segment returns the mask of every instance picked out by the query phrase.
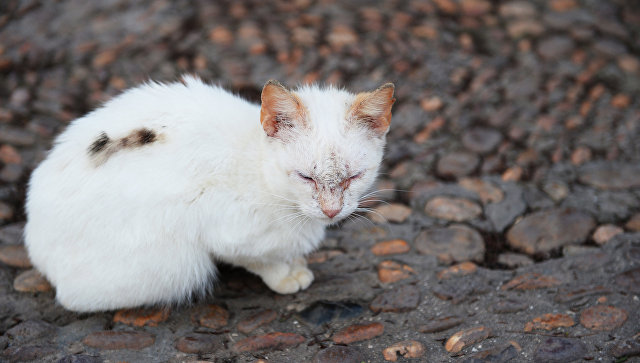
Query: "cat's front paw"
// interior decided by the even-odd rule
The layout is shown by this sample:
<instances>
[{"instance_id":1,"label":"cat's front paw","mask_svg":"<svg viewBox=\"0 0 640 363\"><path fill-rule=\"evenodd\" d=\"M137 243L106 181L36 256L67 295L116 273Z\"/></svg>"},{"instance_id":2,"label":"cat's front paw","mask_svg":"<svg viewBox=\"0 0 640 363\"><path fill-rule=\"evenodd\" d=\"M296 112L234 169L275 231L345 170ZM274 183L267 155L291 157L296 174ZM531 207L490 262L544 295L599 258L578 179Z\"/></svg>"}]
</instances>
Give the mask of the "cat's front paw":
<instances>
[{"instance_id":1,"label":"cat's front paw","mask_svg":"<svg viewBox=\"0 0 640 363\"><path fill-rule=\"evenodd\" d=\"M314 276L311 270L304 266L298 266L293 268L289 275L288 275L281 280L275 284L269 284L269 287L274 291L280 294L292 294L305 289L309 287L313 280Z\"/></svg>"},{"instance_id":2,"label":"cat's front paw","mask_svg":"<svg viewBox=\"0 0 640 363\"><path fill-rule=\"evenodd\" d=\"M300 289L300 284L297 279L292 276L287 276L275 285L269 285L270 289L280 294L290 294L298 292Z\"/></svg>"},{"instance_id":3,"label":"cat's front paw","mask_svg":"<svg viewBox=\"0 0 640 363\"><path fill-rule=\"evenodd\" d=\"M299 266L294 268L292 272L292 276L297 280L300 286L300 290L307 289L314 280L314 276L312 271L305 266Z\"/></svg>"}]
</instances>

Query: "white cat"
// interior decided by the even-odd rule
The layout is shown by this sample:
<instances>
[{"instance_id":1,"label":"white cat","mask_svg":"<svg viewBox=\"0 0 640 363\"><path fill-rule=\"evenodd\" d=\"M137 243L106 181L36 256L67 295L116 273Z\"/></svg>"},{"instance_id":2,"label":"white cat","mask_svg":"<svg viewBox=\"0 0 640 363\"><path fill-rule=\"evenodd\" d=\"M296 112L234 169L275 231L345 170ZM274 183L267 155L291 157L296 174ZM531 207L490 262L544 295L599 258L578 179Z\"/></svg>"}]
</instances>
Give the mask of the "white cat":
<instances>
[{"instance_id":1,"label":"white cat","mask_svg":"<svg viewBox=\"0 0 640 363\"><path fill-rule=\"evenodd\" d=\"M240 266L260 276L272 290L286 295L307 288L314 278L303 257L316 248L324 236L325 227L340 220L356 210L360 198L373 183L378 170L391 117L394 86L388 83L372 92L355 95L340 89L305 86L291 92L275 81L268 82L262 90L262 106L254 105L215 86L206 85L197 78L187 77L181 83L163 84L151 83L129 90L101 108L73 122L57 139L48 156L32 174L26 206L28 220L25 231L26 246L34 266L56 287L58 301L67 309L83 312L132 307L146 304L178 302L206 289L216 271L212 259Z\"/></svg>"}]
</instances>

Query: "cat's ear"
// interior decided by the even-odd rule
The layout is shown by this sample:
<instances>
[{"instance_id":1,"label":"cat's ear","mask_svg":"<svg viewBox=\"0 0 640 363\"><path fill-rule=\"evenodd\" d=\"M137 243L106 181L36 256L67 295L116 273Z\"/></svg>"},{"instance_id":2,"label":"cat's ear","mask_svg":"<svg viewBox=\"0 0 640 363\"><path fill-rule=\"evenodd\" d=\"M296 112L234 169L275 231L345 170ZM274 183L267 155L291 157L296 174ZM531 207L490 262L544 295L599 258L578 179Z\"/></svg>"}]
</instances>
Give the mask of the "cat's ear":
<instances>
[{"instance_id":1,"label":"cat's ear","mask_svg":"<svg viewBox=\"0 0 640 363\"><path fill-rule=\"evenodd\" d=\"M299 98L288 90L281 84L277 81L271 80L264 85L261 96L261 112L260 116L262 126L267 135L275 138L280 130L297 126L304 126L305 120L305 108Z\"/></svg>"},{"instance_id":2,"label":"cat's ear","mask_svg":"<svg viewBox=\"0 0 640 363\"><path fill-rule=\"evenodd\" d=\"M369 128L378 136L384 136L388 130L391 120L391 112L392 106L395 101L394 94L395 87L393 83L386 83L374 91L370 92L360 93L356 96L355 100L351 106L349 111L348 118L354 122Z\"/></svg>"}]
</instances>

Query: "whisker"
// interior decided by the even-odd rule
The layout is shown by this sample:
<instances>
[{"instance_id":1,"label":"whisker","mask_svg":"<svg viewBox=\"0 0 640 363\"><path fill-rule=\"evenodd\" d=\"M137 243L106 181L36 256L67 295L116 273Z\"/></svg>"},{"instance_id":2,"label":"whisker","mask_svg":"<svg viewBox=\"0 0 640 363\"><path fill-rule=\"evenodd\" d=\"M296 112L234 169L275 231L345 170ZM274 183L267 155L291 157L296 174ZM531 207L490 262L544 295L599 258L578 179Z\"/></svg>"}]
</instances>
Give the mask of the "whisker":
<instances>
[{"instance_id":1,"label":"whisker","mask_svg":"<svg viewBox=\"0 0 640 363\"><path fill-rule=\"evenodd\" d=\"M357 221L359 222L364 220L364 221L368 223L372 226L375 226L374 222L373 222L368 218L366 216L360 215L356 213L353 214L353 215L356 220Z\"/></svg>"},{"instance_id":2,"label":"whisker","mask_svg":"<svg viewBox=\"0 0 640 363\"><path fill-rule=\"evenodd\" d=\"M373 202L387 204L385 205L389 205L392 204L387 201L379 199L366 199L364 200L358 201L359 204L362 203L366 202L369 203Z\"/></svg>"},{"instance_id":3,"label":"whisker","mask_svg":"<svg viewBox=\"0 0 640 363\"><path fill-rule=\"evenodd\" d=\"M358 212L363 212L372 213L378 216L386 223L388 223L388 220L381 214L375 210L370 208L356 208L355 211Z\"/></svg>"}]
</instances>

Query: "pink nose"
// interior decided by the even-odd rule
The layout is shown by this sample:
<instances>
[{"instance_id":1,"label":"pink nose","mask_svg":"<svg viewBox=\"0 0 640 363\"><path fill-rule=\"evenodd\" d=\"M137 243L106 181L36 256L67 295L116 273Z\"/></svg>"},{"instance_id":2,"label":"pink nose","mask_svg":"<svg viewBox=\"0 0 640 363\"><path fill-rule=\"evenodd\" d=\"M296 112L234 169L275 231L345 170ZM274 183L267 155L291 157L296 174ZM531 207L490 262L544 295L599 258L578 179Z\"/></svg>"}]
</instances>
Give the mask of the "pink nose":
<instances>
[{"instance_id":1,"label":"pink nose","mask_svg":"<svg viewBox=\"0 0 640 363\"><path fill-rule=\"evenodd\" d=\"M330 218L332 218L336 216L342 210L340 209L322 209L323 213Z\"/></svg>"}]
</instances>

